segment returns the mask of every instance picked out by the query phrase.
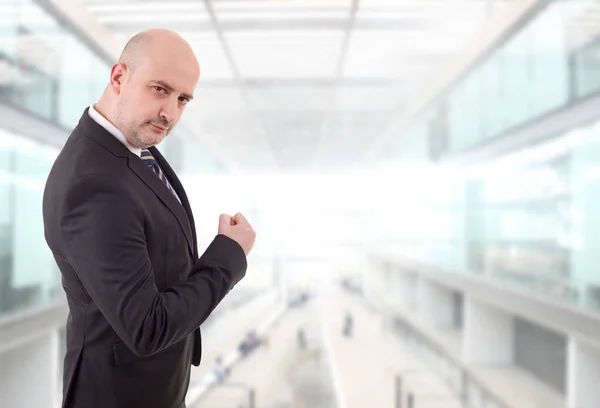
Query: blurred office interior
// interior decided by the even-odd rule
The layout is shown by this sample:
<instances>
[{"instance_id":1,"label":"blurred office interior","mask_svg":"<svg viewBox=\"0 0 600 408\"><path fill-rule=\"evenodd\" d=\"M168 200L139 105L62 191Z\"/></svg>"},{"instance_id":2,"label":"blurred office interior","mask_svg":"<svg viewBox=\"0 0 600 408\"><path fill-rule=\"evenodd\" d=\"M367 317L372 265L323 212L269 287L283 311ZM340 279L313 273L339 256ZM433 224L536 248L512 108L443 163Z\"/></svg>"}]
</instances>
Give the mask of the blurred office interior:
<instances>
[{"instance_id":1,"label":"blurred office interior","mask_svg":"<svg viewBox=\"0 0 600 408\"><path fill-rule=\"evenodd\" d=\"M0 405L4 408L51 408L60 407L66 306L59 272L43 237L41 194L51 165L85 108L99 99L122 47L133 34L152 26L176 30L192 45L203 69L194 101L188 105L179 126L158 147L182 179L194 209L201 253L215 235L220 212L244 212L257 232L257 243L248 260L248 273L203 325L204 351L202 366L193 369L187 401L188 408L455 408L600 408L600 270L600 64L600 0L155 0L0 0Z\"/></svg>"}]
</instances>

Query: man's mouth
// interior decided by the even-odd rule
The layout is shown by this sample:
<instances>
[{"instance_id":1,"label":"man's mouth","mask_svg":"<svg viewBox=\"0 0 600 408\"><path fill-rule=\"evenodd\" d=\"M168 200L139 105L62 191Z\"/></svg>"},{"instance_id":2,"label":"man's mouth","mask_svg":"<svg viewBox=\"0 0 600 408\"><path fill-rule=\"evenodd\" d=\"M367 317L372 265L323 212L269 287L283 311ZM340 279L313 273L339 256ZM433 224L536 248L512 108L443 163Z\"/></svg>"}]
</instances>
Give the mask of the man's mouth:
<instances>
[{"instance_id":1,"label":"man's mouth","mask_svg":"<svg viewBox=\"0 0 600 408\"><path fill-rule=\"evenodd\" d=\"M154 130L161 132L165 132L167 129L167 128L160 125L157 125L153 123L150 123L151 127L153 127Z\"/></svg>"}]
</instances>

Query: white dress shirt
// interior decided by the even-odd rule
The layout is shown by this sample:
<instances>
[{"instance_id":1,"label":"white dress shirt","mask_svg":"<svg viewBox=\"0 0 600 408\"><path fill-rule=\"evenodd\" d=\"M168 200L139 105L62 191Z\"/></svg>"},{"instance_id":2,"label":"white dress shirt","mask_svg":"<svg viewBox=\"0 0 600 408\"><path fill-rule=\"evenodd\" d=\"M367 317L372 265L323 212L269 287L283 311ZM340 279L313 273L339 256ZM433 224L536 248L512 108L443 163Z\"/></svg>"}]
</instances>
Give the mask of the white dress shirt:
<instances>
[{"instance_id":1,"label":"white dress shirt","mask_svg":"<svg viewBox=\"0 0 600 408\"><path fill-rule=\"evenodd\" d=\"M95 110L93 105L90 105L88 113L91 118L116 138L130 150L131 152L141 158L141 148L136 148L130 145L121 131L101 114Z\"/></svg>"}]
</instances>

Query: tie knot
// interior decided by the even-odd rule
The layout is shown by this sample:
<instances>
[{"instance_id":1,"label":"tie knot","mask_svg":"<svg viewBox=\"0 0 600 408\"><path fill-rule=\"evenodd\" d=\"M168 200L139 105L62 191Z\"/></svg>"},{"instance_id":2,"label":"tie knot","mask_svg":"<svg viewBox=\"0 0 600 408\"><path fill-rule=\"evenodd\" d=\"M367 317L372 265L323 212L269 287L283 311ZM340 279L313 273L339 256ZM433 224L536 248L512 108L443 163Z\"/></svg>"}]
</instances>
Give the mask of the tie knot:
<instances>
[{"instance_id":1,"label":"tie knot","mask_svg":"<svg viewBox=\"0 0 600 408\"><path fill-rule=\"evenodd\" d=\"M141 154L141 159L150 164L152 164L156 163L155 159L152 154L148 149L142 149Z\"/></svg>"},{"instance_id":2,"label":"tie knot","mask_svg":"<svg viewBox=\"0 0 600 408\"><path fill-rule=\"evenodd\" d=\"M158 177L176 197L177 197L165 174L163 172L159 165L156 161L151 152L147 149L142 149L140 156L141 158L146 164Z\"/></svg>"},{"instance_id":3,"label":"tie knot","mask_svg":"<svg viewBox=\"0 0 600 408\"><path fill-rule=\"evenodd\" d=\"M153 159L154 159L151 152L147 149L142 149L141 152L141 157L144 159L148 158Z\"/></svg>"}]
</instances>

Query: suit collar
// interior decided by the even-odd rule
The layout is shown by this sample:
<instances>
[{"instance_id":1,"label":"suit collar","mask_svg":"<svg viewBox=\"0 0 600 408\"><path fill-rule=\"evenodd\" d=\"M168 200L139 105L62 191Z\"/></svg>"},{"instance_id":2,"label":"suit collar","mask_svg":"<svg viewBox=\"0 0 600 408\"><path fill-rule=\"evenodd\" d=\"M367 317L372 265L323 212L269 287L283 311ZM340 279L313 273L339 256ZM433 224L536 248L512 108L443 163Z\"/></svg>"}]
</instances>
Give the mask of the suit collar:
<instances>
[{"instance_id":1,"label":"suit collar","mask_svg":"<svg viewBox=\"0 0 600 408\"><path fill-rule=\"evenodd\" d=\"M97 122L89 115L89 107L85 109L79 121L79 125L83 130L86 136L95 141L116 156L121 157L136 157L128 148Z\"/></svg>"},{"instance_id":2,"label":"suit collar","mask_svg":"<svg viewBox=\"0 0 600 408\"><path fill-rule=\"evenodd\" d=\"M140 156L142 149L131 146L127 141L125 136L119 129L100 113L95 109L93 105L90 105L88 109L88 113L91 118L111 134L131 151L134 155Z\"/></svg>"}]
</instances>

